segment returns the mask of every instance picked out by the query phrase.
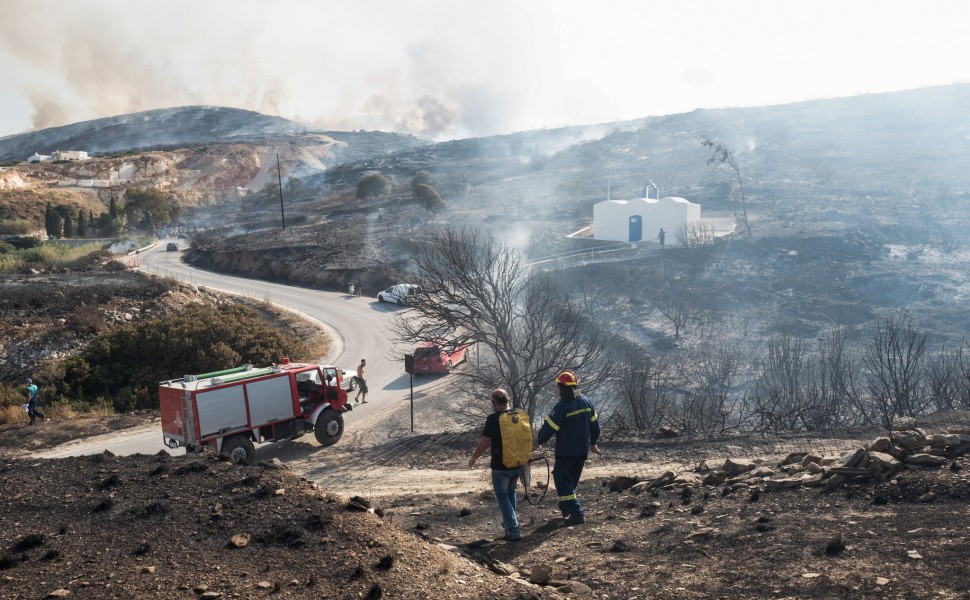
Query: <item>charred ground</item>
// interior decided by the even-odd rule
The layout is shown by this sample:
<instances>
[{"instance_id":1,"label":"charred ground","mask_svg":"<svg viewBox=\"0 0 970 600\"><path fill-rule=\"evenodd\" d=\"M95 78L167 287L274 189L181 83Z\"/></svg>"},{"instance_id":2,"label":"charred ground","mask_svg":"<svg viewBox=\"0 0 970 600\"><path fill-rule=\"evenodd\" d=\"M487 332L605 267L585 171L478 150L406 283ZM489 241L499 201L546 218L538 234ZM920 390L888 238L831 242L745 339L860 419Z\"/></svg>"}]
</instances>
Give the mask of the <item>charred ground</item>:
<instances>
[{"instance_id":1,"label":"charred ground","mask_svg":"<svg viewBox=\"0 0 970 600\"><path fill-rule=\"evenodd\" d=\"M176 597L408 598L446 594L457 598L801 598L969 598L970 576L964 567L970 494L966 456L948 460L942 468L906 468L889 477L816 488L769 489L762 479L701 483L714 470L701 465L670 480L615 477L584 480L579 491L590 518L584 526L561 527L554 502L548 495L536 506L519 503L524 539L516 543L496 542L501 520L489 489L453 494L346 498L326 492L275 461L242 468L211 457L102 455L54 460L0 459L0 588L8 598L59 597L121 598ZM390 462L406 478L408 468L432 459L441 470L460 469L476 433L427 436ZM635 473L645 453L659 462L669 457L669 444L606 442L607 459ZM53 442L50 431L66 424L56 422L37 427ZM777 469L776 459L758 462Z\"/></svg>"}]
</instances>

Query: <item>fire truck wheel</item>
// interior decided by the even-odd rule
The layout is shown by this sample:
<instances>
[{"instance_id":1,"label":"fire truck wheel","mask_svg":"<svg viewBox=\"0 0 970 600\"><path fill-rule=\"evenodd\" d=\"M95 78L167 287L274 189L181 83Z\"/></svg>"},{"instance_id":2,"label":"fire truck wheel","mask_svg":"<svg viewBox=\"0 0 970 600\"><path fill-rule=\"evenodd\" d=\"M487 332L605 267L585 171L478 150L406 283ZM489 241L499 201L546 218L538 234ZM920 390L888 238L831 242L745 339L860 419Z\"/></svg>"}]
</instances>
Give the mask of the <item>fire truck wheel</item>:
<instances>
[{"instance_id":1,"label":"fire truck wheel","mask_svg":"<svg viewBox=\"0 0 970 600\"><path fill-rule=\"evenodd\" d=\"M223 454L234 464L242 464L253 465L255 462L255 448L253 443L248 437L236 435L226 440L223 445Z\"/></svg>"},{"instance_id":2,"label":"fire truck wheel","mask_svg":"<svg viewBox=\"0 0 970 600\"><path fill-rule=\"evenodd\" d=\"M344 428L343 416L329 407L321 412L314 426L314 431L317 441L323 446L331 446L337 442L341 438Z\"/></svg>"}]
</instances>

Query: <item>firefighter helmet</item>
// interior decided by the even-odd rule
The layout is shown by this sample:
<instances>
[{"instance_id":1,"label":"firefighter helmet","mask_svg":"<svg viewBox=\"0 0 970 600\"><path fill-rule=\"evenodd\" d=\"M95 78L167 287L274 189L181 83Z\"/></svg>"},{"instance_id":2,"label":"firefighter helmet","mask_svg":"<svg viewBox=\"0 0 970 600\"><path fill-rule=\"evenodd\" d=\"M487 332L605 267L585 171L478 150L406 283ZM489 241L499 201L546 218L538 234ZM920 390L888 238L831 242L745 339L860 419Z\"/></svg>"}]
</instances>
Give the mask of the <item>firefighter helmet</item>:
<instances>
[{"instance_id":1,"label":"firefighter helmet","mask_svg":"<svg viewBox=\"0 0 970 600\"><path fill-rule=\"evenodd\" d=\"M556 380L557 384L562 385L568 387L577 387L579 382L578 378L574 372L569 370L565 370L556 375Z\"/></svg>"}]
</instances>

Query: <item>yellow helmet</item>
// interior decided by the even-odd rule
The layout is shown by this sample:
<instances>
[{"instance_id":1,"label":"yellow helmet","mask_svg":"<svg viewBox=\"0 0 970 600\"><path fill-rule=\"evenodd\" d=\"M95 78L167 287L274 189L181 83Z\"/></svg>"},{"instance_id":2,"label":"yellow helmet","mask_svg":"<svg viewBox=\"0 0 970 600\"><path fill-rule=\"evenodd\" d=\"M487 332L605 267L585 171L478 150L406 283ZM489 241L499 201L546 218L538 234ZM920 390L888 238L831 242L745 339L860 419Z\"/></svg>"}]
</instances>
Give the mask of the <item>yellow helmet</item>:
<instances>
[{"instance_id":1,"label":"yellow helmet","mask_svg":"<svg viewBox=\"0 0 970 600\"><path fill-rule=\"evenodd\" d=\"M568 387L577 387L579 382L578 378L574 372L569 370L564 370L557 375L555 381L556 379L557 384L562 385Z\"/></svg>"}]
</instances>

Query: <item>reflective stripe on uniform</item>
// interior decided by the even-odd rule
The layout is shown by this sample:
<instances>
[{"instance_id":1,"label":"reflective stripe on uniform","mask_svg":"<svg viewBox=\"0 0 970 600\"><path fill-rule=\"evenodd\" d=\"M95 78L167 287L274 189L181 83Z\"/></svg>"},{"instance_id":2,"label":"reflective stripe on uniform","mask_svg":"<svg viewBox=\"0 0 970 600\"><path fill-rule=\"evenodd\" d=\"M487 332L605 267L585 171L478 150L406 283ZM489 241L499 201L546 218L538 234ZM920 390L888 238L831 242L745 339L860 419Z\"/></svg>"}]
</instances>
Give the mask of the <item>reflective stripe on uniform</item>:
<instances>
[{"instance_id":1,"label":"reflective stripe on uniform","mask_svg":"<svg viewBox=\"0 0 970 600\"><path fill-rule=\"evenodd\" d=\"M546 416L544 420L553 430L558 432L561 428L552 420L550 416Z\"/></svg>"},{"instance_id":2,"label":"reflective stripe on uniform","mask_svg":"<svg viewBox=\"0 0 970 600\"><path fill-rule=\"evenodd\" d=\"M570 417L586 412L590 412L593 410L589 407L584 407L586 408L579 409L566 414L566 418Z\"/></svg>"},{"instance_id":3,"label":"reflective stripe on uniform","mask_svg":"<svg viewBox=\"0 0 970 600\"><path fill-rule=\"evenodd\" d=\"M567 495L558 497L558 501L563 502L571 500L576 500L577 498L576 494L574 493Z\"/></svg>"},{"instance_id":4,"label":"reflective stripe on uniform","mask_svg":"<svg viewBox=\"0 0 970 600\"><path fill-rule=\"evenodd\" d=\"M591 419L591 422L595 422L597 420L598 416L598 414L594 412L594 413Z\"/></svg>"}]
</instances>

